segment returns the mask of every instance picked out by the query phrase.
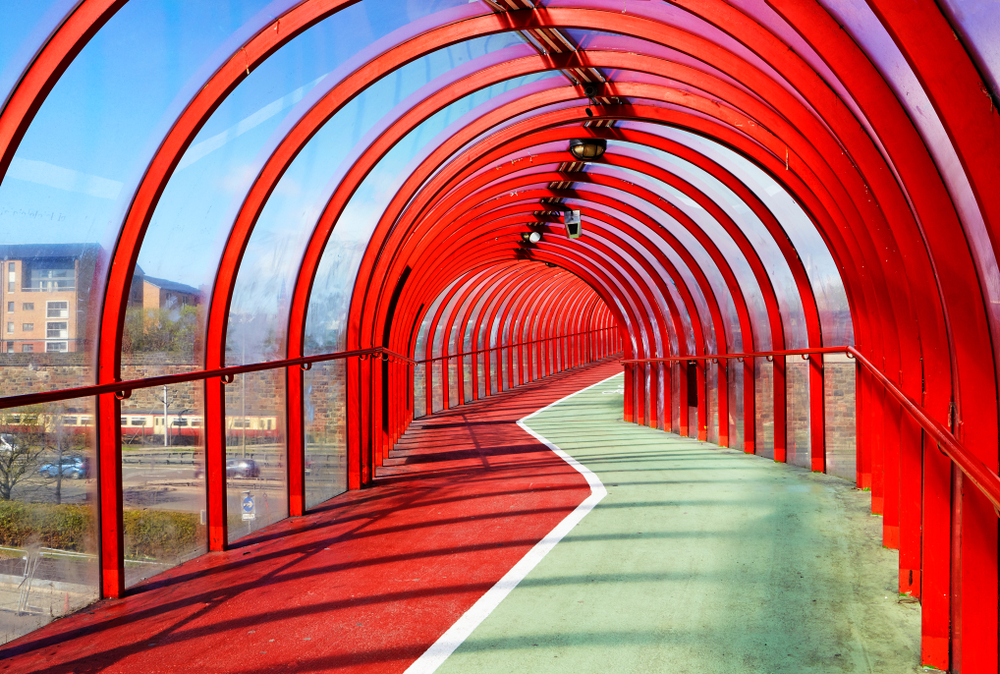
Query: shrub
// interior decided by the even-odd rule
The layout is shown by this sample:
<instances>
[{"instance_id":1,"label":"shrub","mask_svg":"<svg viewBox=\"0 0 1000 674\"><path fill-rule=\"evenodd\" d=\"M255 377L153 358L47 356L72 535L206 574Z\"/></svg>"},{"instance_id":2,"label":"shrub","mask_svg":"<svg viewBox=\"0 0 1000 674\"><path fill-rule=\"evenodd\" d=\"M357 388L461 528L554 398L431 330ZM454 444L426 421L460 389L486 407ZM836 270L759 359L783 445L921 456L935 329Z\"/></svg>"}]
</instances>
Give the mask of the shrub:
<instances>
[{"instance_id":1,"label":"shrub","mask_svg":"<svg viewBox=\"0 0 1000 674\"><path fill-rule=\"evenodd\" d=\"M131 510L124 513L125 553L127 557L134 558L169 559L183 556L199 548L200 542L204 540L206 533L198 514L181 512L149 510Z\"/></svg>"},{"instance_id":2,"label":"shrub","mask_svg":"<svg viewBox=\"0 0 1000 674\"><path fill-rule=\"evenodd\" d=\"M32 544L59 549L83 552L88 549L94 523L92 510L89 506L77 505L32 504L14 501L2 501L0 505L0 545L18 547Z\"/></svg>"},{"instance_id":3,"label":"shrub","mask_svg":"<svg viewBox=\"0 0 1000 674\"><path fill-rule=\"evenodd\" d=\"M66 504L35 504L13 501L0 501L0 546L23 547L30 544L64 550L85 552L96 547L89 544L95 534L94 512L90 506ZM128 510L123 514L126 557L168 560L183 556L198 549L205 536L205 527L200 524L198 514L180 512L149 510Z\"/></svg>"}]
</instances>

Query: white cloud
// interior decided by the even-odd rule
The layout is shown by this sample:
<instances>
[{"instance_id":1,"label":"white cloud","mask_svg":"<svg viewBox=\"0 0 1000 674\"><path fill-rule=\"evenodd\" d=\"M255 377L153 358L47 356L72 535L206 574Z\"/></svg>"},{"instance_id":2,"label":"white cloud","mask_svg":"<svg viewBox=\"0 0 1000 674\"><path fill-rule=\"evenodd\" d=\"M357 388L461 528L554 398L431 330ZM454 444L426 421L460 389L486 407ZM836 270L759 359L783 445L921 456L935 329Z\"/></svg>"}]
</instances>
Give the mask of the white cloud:
<instances>
[{"instance_id":1,"label":"white cloud","mask_svg":"<svg viewBox=\"0 0 1000 674\"><path fill-rule=\"evenodd\" d=\"M183 169L226 144L232 140L247 132L300 101L305 95L310 90L327 75L323 75L315 80L266 105L228 129L190 147L185 153L177 169Z\"/></svg>"},{"instance_id":2,"label":"white cloud","mask_svg":"<svg viewBox=\"0 0 1000 674\"><path fill-rule=\"evenodd\" d=\"M8 177L48 186L67 191L85 194L99 198L113 200L117 198L124 183L39 161L14 158L7 173Z\"/></svg>"}]
</instances>

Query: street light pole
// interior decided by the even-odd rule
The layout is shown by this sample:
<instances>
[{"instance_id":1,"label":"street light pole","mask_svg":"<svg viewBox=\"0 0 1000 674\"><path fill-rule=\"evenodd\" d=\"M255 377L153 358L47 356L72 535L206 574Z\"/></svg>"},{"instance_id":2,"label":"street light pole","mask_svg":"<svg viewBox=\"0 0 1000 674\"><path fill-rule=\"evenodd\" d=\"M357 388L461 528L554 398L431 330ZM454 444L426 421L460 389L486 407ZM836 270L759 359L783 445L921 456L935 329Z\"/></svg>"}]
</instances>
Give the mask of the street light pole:
<instances>
[{"instance_id":1,"label":"street light pole","mask_svg":"<svg viewBox=\"0 0 1000 674\"><path fill-rule=\"evenodd\" d=\"M164 447L169 447L169 438L168 434L169 430L168 418L167 414L168 410L167 385L163 385L163 406L164 428Z\"/></svg>"}]
</instances>

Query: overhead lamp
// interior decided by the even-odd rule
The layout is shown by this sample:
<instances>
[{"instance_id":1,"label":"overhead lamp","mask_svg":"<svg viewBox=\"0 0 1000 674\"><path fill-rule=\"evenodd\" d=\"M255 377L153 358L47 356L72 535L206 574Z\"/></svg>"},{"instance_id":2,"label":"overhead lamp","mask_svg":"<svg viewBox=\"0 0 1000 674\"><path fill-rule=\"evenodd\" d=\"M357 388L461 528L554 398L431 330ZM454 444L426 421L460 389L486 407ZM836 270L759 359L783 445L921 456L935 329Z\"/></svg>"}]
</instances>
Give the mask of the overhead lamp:
<instances>
[{"instance_id":1,"label":"overhead lamp","mask_svg":"<svg viewBox=\"0 0 1000 674\"><path fill-rule=\"evenodd\" d=\"M588 138L586 139L571 139L569 145L569 151L577 160L584 161L589 161L600 158L606 152L607 143L605 139Z\"/></svg>"},{"instance_id":2,"label":"overhead lamp","mask_svg":"<svg viewBox=\"0 0 1000 674\"><path fill-rule=\"evenodd\" d=\"M562 220L565 227L568 238L573 239L579 238L582 233L582 227L581 214L580 210L566 210L562 216Z\"/></svg>"},{"instance_id":3,"label":"overhead lamp","mask_svg":"<svg viewBox=\"0 0 1000 674\"><path fill-rule=\"evenodd\" d=\"M521 237L524 242L534 244L539 242L542 238L542 234L536 231L527 232L521 233Z\"/></svg>"}]
</instances>

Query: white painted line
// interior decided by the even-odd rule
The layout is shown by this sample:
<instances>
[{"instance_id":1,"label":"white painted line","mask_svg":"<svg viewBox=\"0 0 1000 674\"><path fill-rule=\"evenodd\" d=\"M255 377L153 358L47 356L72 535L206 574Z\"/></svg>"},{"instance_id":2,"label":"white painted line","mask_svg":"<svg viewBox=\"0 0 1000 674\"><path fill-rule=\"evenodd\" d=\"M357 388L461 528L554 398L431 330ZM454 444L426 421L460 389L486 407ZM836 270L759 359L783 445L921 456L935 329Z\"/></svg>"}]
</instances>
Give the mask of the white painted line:
<instances>
[{"instance_id":1,"label":"white painted line","mask_svg":"<svg viewBox=\"0 0 1000 674\"><path fill-rule=\"evenodd\" d=\"M445 661L493 611L502 601L555 546L565 536L608 494L597 475L545 438L528 427L525 422L537 415L575 396L621 375L617 374L564 397L520 419L517 424L583 475L591 488L591 494L530 550L492 587L407 669L405 674L433 674Z\"/></svg>"}]
</instances>

